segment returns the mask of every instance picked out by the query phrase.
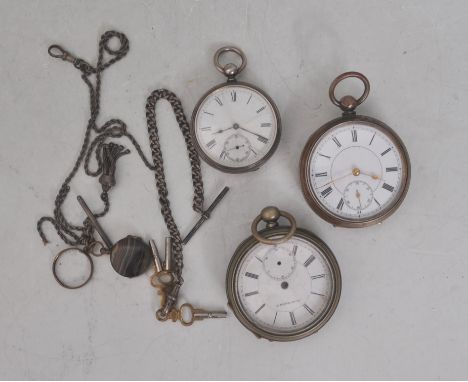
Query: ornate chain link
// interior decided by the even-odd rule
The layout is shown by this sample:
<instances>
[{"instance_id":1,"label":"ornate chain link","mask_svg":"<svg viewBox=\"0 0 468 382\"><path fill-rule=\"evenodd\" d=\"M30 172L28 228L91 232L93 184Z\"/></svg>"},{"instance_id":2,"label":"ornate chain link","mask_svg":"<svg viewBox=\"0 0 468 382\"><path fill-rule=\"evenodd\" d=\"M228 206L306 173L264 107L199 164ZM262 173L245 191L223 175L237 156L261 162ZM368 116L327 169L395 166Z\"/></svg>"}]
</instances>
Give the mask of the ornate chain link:
<instances>
[{"instance_id":1,"label":"ornate chain link","mask_svg":"<svg viewBox=\"0 0 468 382\"><path fill-rule=\"evenodd\" d=\"M165 89L160 89L152 92L152 94L148 97L146 105L146 117L152 155L153 159L156 184L158 191L162 214L172 239L172 248L176 267L175 271L178 276L181 276L183 264L182 243L182 239L171 211L168 196L168 191L165 176L163 160L156 119L156 104L159 100L164 99L168 101L171 105L177 121L184 137L189 157L192 173L192 180L194 189L193 208L196 212L203 213L203 204L204 200L203 189L203 184L199 157L191 138L189 126L180 101L175 94Z\"/></svg>"},{"instance_id":2,"label":"ornate chain link","mask_svg":"<svg viewBox=\"0 0 468 382\"><path fill-rule=\"evenodd\" d=\"M155 172L156 184L158 191L162 214L169 232L173 239L173 248L176 275L181 276L183 264L182 240L170 207L156 120L155 109L157 101L165 98L171 105L185 140L192 170L192 180L194 189L193 208L196 212L203 213L203 185L199 158L190 136L189 126L180 101L174 93L164 89L154 91L147 100L146 113L153 165L149 162L135 138L128 132L126 124L118 119L111 119L99 128L96 123L100 109L101 76L103 71L128 53L130 43L124 34L113 31L108 31L101 36L98 53L98 62L95 68L83 60L76 58L59 46L54 45L49 48L49 55L73 63L82 73L81 77L89 88L91 114L87 126L83 143L78 157L73 168L62 184L56 197L53 217L47 216L41 218L37 224L37 229L44 243L48 242L42 228L43 223L50 222L64 242L70 245L82 245L86 248L93 244L93 228L88 218L84 219L83 226L73 225L66 220L61 209L70 190L70 183L76 174L83 161L86 174L95 177L101 174L100 181L102 188L101 198L105 208L94 216L101 217L108 212L110 206L108 192L115 182L113 176L115 169L115 162L121 156L130 152L122 146L104 142L109 138L127 137L135 148L146 167ZM117 38L120 43L119 49L113 49L109 47L109 41L113 38ZM94 151L98 166L96 170L91 170L89 165ZM93 129L98 135L91 142L91 133ZM108 53L111 57L108 61L104 61L104 53ZM94 86L89 77L94 74L96 78Z\"/></svg>"},{"instance_id":3,"label":"ornate chain link","mask_svg":"<svg viewBox=\"0 0 468 382\"><path fill-rule=\"evenodd\" d=\"M69 223L64 216L61 209L70 190L70 184L86 155L85 167L87 170L91 149L88 153L88 146L90 142L92 130L103 135L110 135L113 126L126 126L123 122L116 120L111 120L107 122L99 129L96 124L100 109L101 76L103 71L126 55L129 49L129 42L124 34L113 31L108 31L102 35L99 43L97 67L93 67L84 60L76 58L59 46L54 45L49 48L49 55L73 63L75 67L81 71L81 77L89 89L91 111L87 126L83 143L78 157L71 171L65 179L60 188L55 200L55 206L52 217L48 216L42 217L37 223L37 229L44 243L49 243L42 229L43 223L50 222L64 242L70 245L80 245L89 246L93 240L93 229L88 218L83 222L83 226L79 226ZM104 189L100 196L104 204L104 209L96 216L104 216L109 209L108 190ZM88 174L97 176L102 170L101 152L97 149L96 156L98 160L99 169L92 174L87 171ZM112 38L117 38L120 43L119 49L111 49L108 44ZM96 78L94 86L89 77L93 73ZM111 57L108 61L104 61L105 52ZM101 144L98 149L103 149Z\"/></svg>"}]
</instances>

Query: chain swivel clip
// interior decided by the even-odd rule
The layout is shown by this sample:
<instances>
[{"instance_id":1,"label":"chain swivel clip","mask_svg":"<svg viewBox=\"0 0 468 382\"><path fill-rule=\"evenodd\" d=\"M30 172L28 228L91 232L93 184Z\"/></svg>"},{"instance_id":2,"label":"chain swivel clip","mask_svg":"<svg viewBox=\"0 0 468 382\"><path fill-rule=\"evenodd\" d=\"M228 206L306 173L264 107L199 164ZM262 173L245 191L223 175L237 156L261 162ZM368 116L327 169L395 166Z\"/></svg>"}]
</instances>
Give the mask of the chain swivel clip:
<instances>
[{"instance_id":1,"label":"chain swivel clip","mask_svg":"<svg viewBox=\"0 0 468 382\"><path fill-rule=\"evenodd\" d=\"M48 50L49 55L55 58L58 58L71 63L78 69L84 73L85 75L89 75L97 71L89 64L85 61L81 59L77 58L70 53L59 45L51 45Z\"/></svg>"}]
</instances>

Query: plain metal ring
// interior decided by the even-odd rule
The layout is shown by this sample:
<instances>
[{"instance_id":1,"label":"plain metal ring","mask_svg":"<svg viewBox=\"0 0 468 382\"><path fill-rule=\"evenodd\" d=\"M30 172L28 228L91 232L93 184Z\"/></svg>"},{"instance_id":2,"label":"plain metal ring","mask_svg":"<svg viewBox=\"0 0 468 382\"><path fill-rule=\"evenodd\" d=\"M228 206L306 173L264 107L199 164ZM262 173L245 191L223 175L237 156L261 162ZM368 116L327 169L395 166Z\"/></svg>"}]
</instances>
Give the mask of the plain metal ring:
<instances>
[{"instance_id":1,"label":"plain metal ring","mask_svg":"<svg viewBox=\"0 0 468 382\"><path fill-rule=\"evenodd\" d=\"M360 98L356 100L356 106L360 105L361 103L365 101L369 94L370 90L370 83L368 79L362 74L358 72L345 72L334 79L330 86L329 91L329 97L333 104L341 108L342 108L342 103L336 98L335 93L335 89L338 84L342 81L347 78L356 78L362 81L364 85L364 91Z\"/></svg>"},{"instance_id":2,"label":"plain metal ring","mask_svg":"<svg viewBox=\"0 0 468 382\"><path fill-rule=\"evenodd\" d=\"M92 259L90 255L79 248L75 247L71 247L63 250L58 253L55 257L53 262L52 269L54 277L59 284L63 287L69 289L77 289L82 287L89 282L93 274L94 268ZM88 260L90 264L90 271L89 275L85 281L79 285L73 286L67 284L62 280L58 276L56 269L58 261L65 253L72 250L78 251L83 254Z\"/></svg>"},{"instance_id":3,"label":"plain metal ring","mask_svg":"<svg viewBox=\"0 0 468 382\"><path fill-rule=\"evenodd\" d=\"M285 211L280 211L280 215L286 218L291 224L290 229L286 235L278 239L268 239L261 236L257 229L257 227L262 218L261 214L256 217L252 223L251 227L251 231L255 239L261 243L269 245L275 245L283 243L291 239L295 232L297 227L295 219L292 215Z\"/></svg>"},{"instance_id":4,"label":"plain metal ring","mask_svg":"<svg viewBox=\"0 0 468 382\"><path fill-rule=\"evenodd\" d=\"M224 69L226 68L220 64L219 60L222 54L224 54L228 52L232 52L237 54L241 59L241 63L240 67L238 67L236 71L236 75L238 74L245 68L247 61L246 57L242 50L238 48L230 46L226 46L228 47L223 47L217 50L214 56L214 64L218 71L219 71L224 74L226 74Z\"/></svg>"}]
</instances>

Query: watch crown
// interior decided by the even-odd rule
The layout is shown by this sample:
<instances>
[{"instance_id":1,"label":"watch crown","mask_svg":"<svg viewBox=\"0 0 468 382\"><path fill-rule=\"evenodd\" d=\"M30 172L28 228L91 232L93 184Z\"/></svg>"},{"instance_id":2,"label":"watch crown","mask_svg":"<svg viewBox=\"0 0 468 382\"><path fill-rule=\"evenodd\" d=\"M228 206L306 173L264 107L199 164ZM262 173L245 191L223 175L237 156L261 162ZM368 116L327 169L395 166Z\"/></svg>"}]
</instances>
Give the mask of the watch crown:
<instances>
[{"instance_id":1,"label":"watch crown","mask_svg":"<svg viewBox=\"0 0 468 382\"><path fill-rule=\"evenodd\" d=\"M340 108L344 111L353 111L358 105L358 101L352 96L348 95L343 97L340 99Z\"/></svg>"},{"instance_id":2,"label":"watch crown","mask_svg":"<svg viewBox=\"0 0 468 382\"><path fill-rule=\"evenodd\" d=\"M238 72L238 66L232 63L229 63L225 65L223 69L225 75L230 78L235 77Z\"/></svg>"},{"instance_id":3,"label":"watch crown","mask_svg":"<svg viewBox=\"0 0 468 382\"><path fill-rule=\"evenodd\" d=\"M267 223L274 223L278 220L280 216L280 212L278 208L274 206L270 206L263 208L261 212L261 219Z\"/></svg>"}]
</instances>

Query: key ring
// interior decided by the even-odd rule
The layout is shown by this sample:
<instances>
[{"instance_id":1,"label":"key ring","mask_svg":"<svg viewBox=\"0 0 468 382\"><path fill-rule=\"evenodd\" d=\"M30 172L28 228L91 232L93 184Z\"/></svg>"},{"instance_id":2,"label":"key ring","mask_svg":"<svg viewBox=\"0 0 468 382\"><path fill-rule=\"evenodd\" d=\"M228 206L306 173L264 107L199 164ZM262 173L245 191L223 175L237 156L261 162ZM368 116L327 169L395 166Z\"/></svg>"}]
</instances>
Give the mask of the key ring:
<instances>
[{"instance_id":1,"label":"key ring","mask_svg":"<svg viewBox=\"0 0 468 382\"><path fill-rule=\"evenodd\" d=\"M285 211L280 210L275 207L265 207L261 212L261 214L256 217L252 223L251 227L251 231L255 239L256 239L261 243L269 245L275 245L283 243L289 240L294 234L296 230L296 223L295 219L292 215ZM291 224L290 229L286 235L280 238L276 239L268 239L261 236L257 229L258 224L262 220L266 222L268 227L273 227L277 225L277 221L281 216L286 218Z\"/></svg>"},{"instance_id":2,"label":"key ring","mask_svg":"<svg viewBox=\"0 0 468 382\"><path fill-rule=\"evenodd\" d=\"M153 274L150 279L150 282L153 287L157 288L162 285L163 286L168 286L172 285L175 280L173 272L165 270L161 271Z\"/></svg>"},{"instance_id":3,"label":"key ring","mask_svg":"<svg viewBox=\"0 0 468 382\"><path fill-rule=\"evenodd\" d=\"M109 249L105 247L105 246L102 242L98 241L95 241L85 248L86 253L90 254L95 257L100 257L103 255L109 255ZM99 251L95 253L94 249L97 247Z\"/></svg>"},{"instance_id":4,"label":"key ring","mask_svg":"<svg viewBox=\"0 0 468 382\"><path fill-rule=\"evenodd\" d=\"M188 326L192 325L195 320L195 311L194 307L190 304L188 303L184 303L184 304L180 306L178 313L178 318L182 325L184 326ZM186 309L189 313L190 311L189 316L186 320L184 317L184 312Z\"/></svg>"},{"instance_id":5,"label":"key ring","mask_svg":"<svg viewBox=\"0 0 468 382\"><path fill-rule=\"evenodd\" d=\"M75 247L71 247L63 250L58 253L55 257L53 262L52 269L54 277L59 284L63 287L69 289L77 289L82 287L88 283L92 276L94 271L94 267L92 259L90 255L79 248ZM60 279L57 273L56 269L59 259L67 252L73 250L79 252L87 258L90 264L90 272L87 278L82 283L75 286L66 284L63 280Z\"/></svg>"},{"instance_id":6,"label":"key ring","mask_svg":"<svg viewBox=\"0 0 468 382\"><path fill-rule=\"evenodd\" d=\"M345 72L334 79L330 86L329 91L329 97L333 104L339 107L344 111L352 111L359 105L364 102L369 94L370 90L370 84L368 79L362 74L358 72ZM353 96L347 95L338 100L335 95L335 89L338 84L346 78L356 78L362 81L364 85L364 91L360 98L356 99Z\"/></svg>"},{"instance_id":7,"label":"key ring","mask_svg":"<svg viewBox=\"0 0 468 382\"><path fill-rule=\"evenodd\" d=\"M242 50L235 47L230 46L226 47L223 47L217 50L214 56L214 64L218 71L219 71L225 75L230 79L232 79L244 69L246 65L247 61L246 57ZM219 62L221 55L226 53L231 52L237 54L241 59L241 64L239 67L233 63L229 63L223 66Z\"/></svg>"}]
</instances>

